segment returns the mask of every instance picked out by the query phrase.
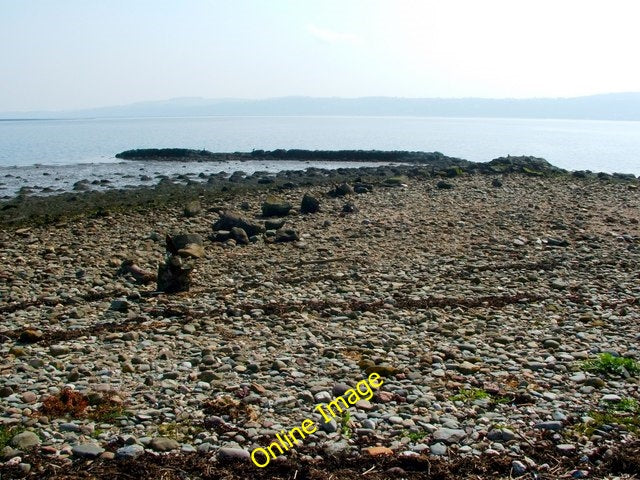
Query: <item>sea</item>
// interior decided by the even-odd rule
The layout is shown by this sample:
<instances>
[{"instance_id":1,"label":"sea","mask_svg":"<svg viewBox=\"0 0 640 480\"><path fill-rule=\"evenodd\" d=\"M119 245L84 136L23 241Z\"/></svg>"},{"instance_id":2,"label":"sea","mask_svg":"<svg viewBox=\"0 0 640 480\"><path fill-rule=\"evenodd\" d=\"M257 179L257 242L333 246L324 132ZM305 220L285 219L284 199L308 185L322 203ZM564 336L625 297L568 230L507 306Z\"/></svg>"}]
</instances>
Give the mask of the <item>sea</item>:
<instances>
[{"instance_id":1,"label":"sea","mask_svg":"<svg viewBox=\"0 0 640 480\"><path fill-rule=\"evenodd\" d=\"M0 120L0 197L9 198L26 186L33 195L47 195L71 190L77 181L88 179L93 190L152 185L164 177L188 176L241 170L250 174L256 171L274 172L318 166L326 168L370 165L364 164L266 161L221 163L215 162L194 163L122 161L115 158L115 154L128 149L174 147L204 149L216 152L248 152L254 149L270 150L280 148L331 150L341 149L438 151L450 156L481 162L508 155L531 155L544 158L554 165L570 170L584 170L640 174L640 122L542 119L330 116L213 116L207 117L59 119L49 120Z\"/></svg>"}]
</instances>

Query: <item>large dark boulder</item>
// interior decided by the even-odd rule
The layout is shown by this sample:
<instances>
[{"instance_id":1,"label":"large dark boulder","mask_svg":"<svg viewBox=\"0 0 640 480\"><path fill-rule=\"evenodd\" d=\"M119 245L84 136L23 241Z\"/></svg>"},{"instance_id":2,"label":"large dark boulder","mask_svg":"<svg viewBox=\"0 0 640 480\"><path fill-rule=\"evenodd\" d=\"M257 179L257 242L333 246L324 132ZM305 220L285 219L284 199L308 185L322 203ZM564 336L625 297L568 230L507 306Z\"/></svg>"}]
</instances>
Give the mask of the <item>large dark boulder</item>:
<instances>
[{"instance_id":1,"label":"large dark boulder","mask_svg":"<svg viewBox=\"0 0 640 480\"><path fill-rule=\"evenodd\" d=\"M235 227L241 228L246 232L249 237L263 233L266 231L265 226L259 222L247 219L234 212L228 212L226 211L221 213L220 217L213 225L213 230L221 230L230 231Z\"/></svg>"},{"instance_id":2,"label":"large dark boulder","mask_svg":"<svg viewBox=\"0 0 640 480\"><path fill-rule=\"evenodd\" d=\"M175 293L189 290L191 283L190 275L192 271L193 266L179 256L170 256L165 263L159 264L157 279L157 289L162 292L169 293Z\"/></svg>"},{"instance_id":3,"label":"large dark boulder","mask_svg":"<svg viewBox=\"0 0 640 480\"><path fill-rule=\"evenodd\" d=\"M283 200L278 199L274 197L268 197L262 205L262 215L266 217L279 217L286 216L292 208L291 204Z\"/></svg>"},{"instance_id":4,"label":"large dark boulder","mask_svg":"<svg viewBox=\"0 0 640 480\"><path fill-rule=\"evenodd\" d=\"M308 214L317 213L320 208L320 201L312 195L305 193L302 199L301 205L300 212L304 214Z\"/></svg>"},{"instance_id":5,"label":"large dark boulder","mask_svg":"<svg viewBox=\"0 0 640 480\"><path fill-rule=\"evenodd\" d=\"M354 193L354 190L352 186L347 183L343 183L339 185L335 187L335 188L332 192L333 196L340 197L348 195Z\"/></svg>"}]
</instances>

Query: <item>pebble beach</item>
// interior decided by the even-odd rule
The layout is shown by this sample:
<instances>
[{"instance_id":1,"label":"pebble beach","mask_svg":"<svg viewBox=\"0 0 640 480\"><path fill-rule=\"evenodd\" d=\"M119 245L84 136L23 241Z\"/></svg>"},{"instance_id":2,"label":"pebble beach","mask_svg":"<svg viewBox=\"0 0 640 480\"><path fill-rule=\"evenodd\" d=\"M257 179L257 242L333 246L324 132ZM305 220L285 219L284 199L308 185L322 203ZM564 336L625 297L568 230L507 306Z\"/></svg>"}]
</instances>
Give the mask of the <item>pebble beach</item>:
<instances>
[{"instance_id":1,"label":"pebble beach","mask_svg":"<svg viewBox=\"0 0 640 480\"><path fill-rule=\"evenodd\" d=\"M331 191L336 185L312 185L269 191L269 186L199 199L195 204L159 206L150 211L123 210L44 225L9 227L0 231L0 370L0 422L3 434L1 478L48 478L98 465L106 469L148 458L196 458L207 465L238 464L225 474L189 473L191 478L248 478L297 478L314 478L309 469L321 471L330 458L342 458L355 473L336 473L335 478L352 478L373 467L368 478L444 478L449 462L490 463L487 478L636 478L638 462L640 360L640 191L637 181L515 174L504 175L461 174L451 178L399 176L362 180L368 188ZM167 235L199 235L202 241L191 257L190 289L176 293L158 293L155 281L144 281L122 268L124 263L154 275L167 257ZM250 452L308 418L317 421L318 431L262 469L251 463ZM345 393L374 371L385 381L369 400L362 399L339 418L326 423L313 408ZM273 222L257 235L240 236L213 228L223 212L235 212L252 222ZM283 217L265 219L263 205L274 197L292 206ZM636 446L627 470L609 467L621 448ZM301 213L301 202L305 193L319 202L317 213ZM430 476L424 461L440 466L443 477ZM625 360L611 370L602 365L609 358Z\"/></svg>"}]
</instances>

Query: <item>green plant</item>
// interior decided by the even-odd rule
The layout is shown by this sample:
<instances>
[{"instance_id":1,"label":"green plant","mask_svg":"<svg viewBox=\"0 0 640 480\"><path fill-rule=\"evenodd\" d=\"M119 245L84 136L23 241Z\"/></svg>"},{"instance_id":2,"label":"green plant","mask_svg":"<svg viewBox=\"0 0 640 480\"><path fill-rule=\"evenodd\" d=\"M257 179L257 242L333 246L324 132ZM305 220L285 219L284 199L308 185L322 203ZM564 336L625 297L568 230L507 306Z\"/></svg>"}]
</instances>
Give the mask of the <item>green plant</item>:
<instances>
[{"instance_id":1,"label":"green plant","mask_svg":"<svg viewBox=\"0 0 640 480\"><path fill-rule=\"evenodd\" d=\"M603 353L594 358L583 362L582 368L586 370L605 374L618 375L623 375L625 371L632 375L640 374L640 365L638 362L631 358L615 356L609 353Z\"/></svg>"},{"instance_id":2,"label":"green plant","mask_svg":"<svg viewBox=\"0 0 640 480\"><path fill-rule=\"evenodd\" d=\"M405 431L403 436L407 437L408 438L414 443L420 442L423 438L429 435L429 433L424 431L413 432Z\"/></svg>"},{"instance_id":3,"label":"green plant","mask_svg":"<svg viewBox=\"0 0 640 480\"><path fill-rule=\"evenodd\" d=\"M176 440L181 440L183 436L180 430L179 425L175 422L168 423L164 423L158 426L157 429L158 435Z\"/></svg>"},{"instance_id":4,"label":"green plant","mask_svg":"<svg viewBox=\"0 0 640 480\"><path fill-rule=\"evenodd\" d=\"M636 414L640 414L640 405L636 399L628 397L625 397L620 400L616 402L609 403L606 407L608 411L619 412L626 412Z\"/></svg>"},{"instance_id":5,"label":"green plant","mask_svg":"<svg viewBox=\"0 0 640 480\"><path fill-rule=\"evenodd\" d=\"M0 425L0 449L6 447L10 440L16 435L24 431L25 428L21 426L14 426Z\"/></svg>"},{"instance_id":6,"label":"green plant","mask_svg":"<svg viewBox=\"0 0 640 480\"><path fill-rule=\"evenodd\" d=\"M594 433L594 431L605 425L622 427L626 430L638 434L640 431L640 416L636 414L623 413L616 411L606 410L590 411L588 414L592 421L587 422L580 424L576 427L576 430L585 435L590 435Z\"/></svg>"},{"instance_id":7,"label":"green plant","mask_svg":"<svg viewBox=\"0 0 640 480\"><path fill-rule=\"evenodd\" d=\"M350 438L352 434L350 423L351 419L351 416L349 410L345 410L344 413L341 418L340 430L342 435L346 438Z\"/></svg>"},{"instance_id":8,"label":"green plant","mask_svg":"<svg viewBox=\"0 0 640 480\"><path fill-rule=\"evenodd\" d=\"M491 399L492 402L496 404L506 404L511 402L513 400L512 399L506 396L492 396Z\"/></svg>"},{"instance_id":9,"label":"green plant","mask_svg":"<svg viewBox=\"0 0 640 480\"><path fill-rule=\"evenodd\" d=\"M475 388L469 389L461 388L457 394L451 397L451 400L456 401L470 402L483 399L490 398L490 394L484 390Z\"/></svg>"}]
</instances>

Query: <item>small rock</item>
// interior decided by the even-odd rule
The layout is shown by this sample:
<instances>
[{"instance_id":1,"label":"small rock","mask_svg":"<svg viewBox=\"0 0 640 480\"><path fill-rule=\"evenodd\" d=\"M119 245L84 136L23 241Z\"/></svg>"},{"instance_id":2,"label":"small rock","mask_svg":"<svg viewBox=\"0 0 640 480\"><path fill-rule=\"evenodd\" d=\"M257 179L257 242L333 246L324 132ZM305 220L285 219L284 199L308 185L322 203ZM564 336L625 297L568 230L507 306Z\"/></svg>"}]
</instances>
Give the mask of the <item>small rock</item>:
<instances>
[{"instance_id":1,"label":"small rock","mask_svg":"<svg viewBox=\"0 0 640 480\"><path fill-rule=\"evenodd\" d=\"M35 393L31 392L27 391L29 392L24 392L22 395L22 399L25 403L30 404L35 403L37 399L37 395Z\"/></svg>"},{"instance_id":2,"label":"small rock","mask_svg":"<svg viewBox=\"0 0 640 480\"><path fill-rule=\"evenodd\" d=\"M54 356L59 356L68 354L70 352L70 348L68 346L62 345L52 345L49 349L51 355Z\"/></svg>"},{"instance_id":3,"label":"small rock","mask_svg":"<svg viewBox=\"0 0 640 480\"><path fill-rule=\"evenodd\" d=\"M441 441L450 444L457 443L463 439L466 435L464 430L459 429L445 428L441 428L436 430L433 434L433 438L437 441Z\"/></svg>"},{"instance_id":4,"label":"small rock","mask_svg":"<svg viewBox=\"0 0 640 480\"><path fill-rule=\"evenodd\" d=\"M513 462L512 460L512 470L514 475L518 476L522 475L526 472L527 468L525 464L518 460L514 460Z\"/></svg>"},{"instance_id":5,"label":"small rock","mask_svg":"<svg viewBox=\"0 0 640 480\"><path fill-rule=\"evenodd\" d=\"M116 459L125 460L134 459L144 453L144 447L138 444L128 445L129 446L122 447L116 450Z\"/></svg>"},{"instance_id":6,"label":"small rock","mask_svg":"<svg viewBox=\"0 0 640 480\"><path fill-rule=\"evenodd\" d=\"M560 421L544 421L546 422L541 422L536 424L535 427L536 428L544 430L556 431L560 431L563 427L563 423Z\"/></svg>"},{"instance_id":7,"label":"small rock","mask_svg":"<svg viewBox=\"0 0 640 480\"><path fill-rule=\"evenodd\" d=\"M286 219L269 219L265 220L265 228L268 230L278 230L283 227L286 222Z\"/></svg>"},{"instance_id":8,"label":"small rock","mask_svg":"<svg viewBox=\"0 0 640 480\"><path fill-rule=\"evenodd\" d=\"M343 213L357 213L359 210L353 202L348 202L343 205L342 210Z\"/></svg>"},{"instance_id":9,"label":"small rock","mask_svg":"<svg viewBox=\"0 0 640 480\"><path fill-rule=\"evenodd\" d=\"M250 452L241 448L222 447L218 452L218 459L222 460L233 461L250 461Z\"/></svg>"},{"instance_id":10,"label":"small rock","mask_svg":"<svg viewBox=\"0 0 640 480\"><path fill-rule=\"evenodd\" d=\"M606 382L602 379L598 377L589 377L584 381L584 385L590 387L599 388L603 388L606 384Z\"/></svg>"},{"instance_id":11,"label":"small rock","mask_svg":"<svg viewBox=\"0 0 640 480\"><path fill-rule=\"evenodd\" d=\"M150 446L154 451L164 452L169 451L180 448L179 443L175 440L169 438L163 437L155 437L150 441Z\"/></svg>"},{"instance_id":12,"label":"small rock","mask_svg":"<svg viewBox=\"0 0 640 480\"><path fill-rule=\"evenodd\" d=\"M22 454L22 452L9 446L5 446L0 452L0 458L5 461L9 460Z\"/></svg>"},{"instance_id":13,"label":"small rock","mask_svg":"<svg viewBox=\"0 0 640 480\"><path fill-rule=\"evenodd\" d=\"M621 397L619 395L613 394L606 394L602 396L601 401L606 402L617 402L621 401Z\"/></svg>"},{"instance_id":14,"label":"small rock","mask_svg":"<svg viewBox=\"0 0 640 480\"><path fill-rule=\"evenodd\" d=\"M516 436L514 432L509 429L505 428L495 429L490 430L487 434L487 438L492 441L503 442L507 442L513 440Z\"/></svg>"},{"instance_id":15,"label":"small rock","mask_svg":"<svg viewBox=\"0 0 640 480\"><path fill-rule=\"evenodd\" d=\"M393 455L393 450L390 450L392 449L385 447L380 446L376 447L369 447L364 449L364 452L370 456L374 457L381 456Z\"/></svg>"},{"instance_id":16,"label":"small rock","mask_svg":"<svg viewBox=\"0 0 640 480\"><path fill-rule=\"evenodd\" d=\"M546 348L553 349L557 349L560 345L560 343L556 341L551 339L548 339L543 342L543 346Z\"/></svg>"},{"instance_id":17,"label":"small rock","mask_svg":"<svg viewBox=\"0 0 640 480\"><path fill-rule=\"evenodd\" d=\"M279 243L284 242L291 242L299 240L299 236L297 232L292 229L281 229L276 232L275 241Z\"/></svg>"},{"instance_id":18,"label":"small rock","mask_svg":"<svg viewBox=\"0 0 640 480\"><path fill-rule=\"evenodd\" d=\"M332 419L328 422L319 422L318 426L320 430L321 430L327 433L332 433L337 431L338 427L337 423L335 419Z\"/></svg>"},{"instance_id":19,"label":"small rock","mask_svg":"<svg viewBox=\"0 0 640 480\"><path fill-rule=\"evenodd\" d=\"M480 369L480 367L467 361L464 361L457 367L460 372L464 374L472 374L476 372Z\"/></svg>"},{"instance_id":20,"label":"small rock","mask_svg":"<svg viewBox=\"0 0 640 480\"><path fill-rule=\"evenodd\" d=\"M568 453L574 451L576 447L572 444L558 444L556 447L558 450L564 453Z\"/></svg>"},{"instance_id":21,"label":"small rock","mask_svg":"<svg viewBox=\"0 0 640 480\"><path fill-rule=\"evenodd\" d=\"M110 310L120 312L128 312L130 305L130 304L127 299L122 298L124 299L117 299L112 301L110 305Z\"/></svg>"},{"instance_id":22,"label":"small rock","mask_svg":"<svg viewBox=\"0 0 640 480\"><path fill-rule=\"evenodd\" d=\"M447 454L448 447L443 443L439 442L430 446L430 451L432 455L441 456L443 456Z\"/></svg>"}]
</instances>

